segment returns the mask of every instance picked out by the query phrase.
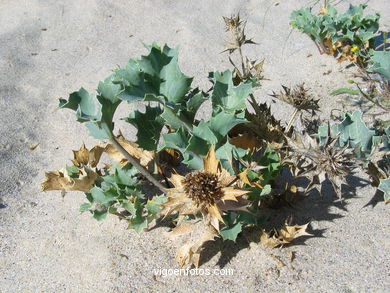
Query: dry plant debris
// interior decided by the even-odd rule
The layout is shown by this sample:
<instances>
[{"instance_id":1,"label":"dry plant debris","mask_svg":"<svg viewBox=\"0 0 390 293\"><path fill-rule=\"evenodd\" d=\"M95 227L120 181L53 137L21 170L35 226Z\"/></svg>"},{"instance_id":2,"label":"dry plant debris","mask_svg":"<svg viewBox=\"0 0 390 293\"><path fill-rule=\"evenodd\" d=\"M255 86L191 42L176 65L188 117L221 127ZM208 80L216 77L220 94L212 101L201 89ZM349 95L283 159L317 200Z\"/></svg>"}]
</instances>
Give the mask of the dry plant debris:
<instances>
[{"instance_id":1,"label":"dry plant debris","mask_svg":"<svg viewBox=\"0 0 390 293\"><path fill-rule=\"evenodd\" d=\"M308 224L303 225L299 225L289 226L286 222L281 229L275 229L268 234L264 229L260 234L260 242L264 245L269 246L267 247L273 248L286 245L292 243L296 238L304 236L314 236L306 231Z\"/></svg>"}]
</instances>

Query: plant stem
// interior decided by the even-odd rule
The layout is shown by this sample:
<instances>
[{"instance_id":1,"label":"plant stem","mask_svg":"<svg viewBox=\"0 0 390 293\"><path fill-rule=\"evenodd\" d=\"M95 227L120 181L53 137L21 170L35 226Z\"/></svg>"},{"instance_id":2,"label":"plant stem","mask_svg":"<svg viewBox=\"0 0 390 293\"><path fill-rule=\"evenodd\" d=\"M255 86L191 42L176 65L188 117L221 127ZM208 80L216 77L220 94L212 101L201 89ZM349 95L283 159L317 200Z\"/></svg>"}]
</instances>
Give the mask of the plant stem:
<instances>
[{"instance_id":1,"label":"plant stem","mask_svg":"<svg viewBox=\"0 0 390 293\"><path fill-rule=\"evenodd\" d=\"M297 108L296 107L288 123L287 127L285 131L285 133L289 133L288 132L290 129L296 117L300 110Z\"/></svg>"},{"instance_id":2,"label":"plant stem","mask_svg":"<svg viewBox=\"0 0 390 293\"><path fill-rule=\"evenodd\" d=\"M242 51L241 46L239 46L238 49L240 57L240 59L242 67L242 76L245 77L246 75L246 70L245 66L244 59Z\"/></svg>"},{"instance_id":3,"label":"plant stem","mask_svg":"<svg viewBox=\"0 0 390 293\"><path fill-rule=\"evenodd\" d=\"M241 62L242 68L242 76L245 77L246 75L246 67L244 61L244 59L241 47L240 45L239 48L238 47ZM260 113L260 109L257 103L253 94L250 94L250 97L252 105L255 111L255 113Z\"/></svg>"},{"instance_id":4,"label":"plant stem","mask_svg":"<svg viewBox=\"0 0 390 293\"><path fill-rule=\"evenodd\" d=\"M164 193L166 193L166 188L148 172L138 161L129 154L126 150L116 139L112 134L110 137L110 141L126 159L148 180L154 185L158 188Z\"/></svg>"},{"instance_id":5,"label":"plant stem","mask_svg":"<svg viewBox=\"0 0 390 293\"><path fill-rule=\"evenodd\" d=\"M241 77L241 73L240 71L232 60L230 56L228 58L230 62L234 68L237 72L238 76L239 74L240 79L243 79L242 75Z\"/></svg>"},{"instance_id":6,"label":"plant stem","mask_svg":"<svg viewBox=\"0 0 390 293\"><path fill-rule=\"evenodd\" d=\"M359 87L360 86L356 84L359 90L363 96L364 97L371 102L382 109L389 112L390 108L386 107L385 106L381 104L377 101L369 96L368 94L364 93L364 91Z\"/></svg>"},{"instance_id":7,"label":"plant stem","mask_svg":"<svg viewBox=\"0 0 390 293\"><path fill-rule=\"evenodd\" d=\"M249 96L251 100L251 103L254 109L256 114L260 114L261 111L260 110L259 104L257 103L253 94L250 94Z\"/></svg>"},{"instance_id":8,"label":"plant stem","mask_svg":"<svg viewBox=\"0 0 390 293\"><path fill-rule=\"evenodd\" d=\"M328 6L328 0L324 0L324 8L327 8Z\"/></svg>"}]
</instances>

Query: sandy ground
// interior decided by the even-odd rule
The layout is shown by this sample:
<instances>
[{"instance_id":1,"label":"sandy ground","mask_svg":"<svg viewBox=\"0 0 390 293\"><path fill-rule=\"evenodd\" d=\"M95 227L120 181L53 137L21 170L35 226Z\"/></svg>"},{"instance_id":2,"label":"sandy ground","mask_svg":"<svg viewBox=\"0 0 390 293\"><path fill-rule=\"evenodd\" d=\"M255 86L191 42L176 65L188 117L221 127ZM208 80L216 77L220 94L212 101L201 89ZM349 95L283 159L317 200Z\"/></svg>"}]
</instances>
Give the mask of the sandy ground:
<instances>
[{"instance_id":1,"label":"sandy ground","mask_svg":"<svg viewBox=\"0 0 390 293\"><path fill-rule=\"evenodd\" d=\"M222 17L239 12L243 18L248 18L247 32L259 45L246 48L247 55L266 59L265 76L269 79L256 94L259 100L270 101L268 94L284 85L305 82L319 99L325 117L334 108L341 108L338 98L327 95L331 90L346 85L349 71L327 56L320 56L310 39L296 31L290 34L289 15L292 10L305 6L310 2L301 0L269 1L154 0L134 1L75 0L61 1L48 0L10 1L0 0L0 154L1 158L0 179L1 192L0 229L0 292L186 292L246 291L281 292L390 292L389 207L375 197L368 206L376 191L367 184L365 175L360 179L350 178L345 205L338 203L335 195L326 194L322 197L315 194L292 209L282 208L273 219L278 221L292 214L300 225L310 220L315 236L282 250L270 250L256 244L248 245L242 237L236 244L217 242L210 248L209 261L201 267L212 270L219 268L235 270L233 276L155 276L153 269L178 269L173 257L174 251L162 234L163 227L141 235L126 229L126 224L113 217L98 223L88 213L80 214L78 207L84 201L82 193L71 192L63 200L59 192L41 193L39 183L44 179L43 172L63 167L71 156L71 150L79 147L83 141L89 146L96 142L89 138L85 127L77 123L71 111L57 110L57 99L83 87L90 91L118 65L124 65L130 57L137 57L146 52L141 42L180 45L180 66L186 75L195 76L194 83L207 90L207 72L231 68L225 55L220 54L225 38ZM390 31L390 13L387 0L370 0L371 9L382 12L383 30ZM278 117L288 117L293 109L277 102L272 106ZM134 137L134 131L121 126L129 137ZM291 263L289 257L291 251L295 252L296 259ZM38 147L33 152L27 148L38 143ZM347 4L342 2L338 7L343 10ZM125 114L129 107L124 106L121 112Z\"/></svg>"}]
</instances>

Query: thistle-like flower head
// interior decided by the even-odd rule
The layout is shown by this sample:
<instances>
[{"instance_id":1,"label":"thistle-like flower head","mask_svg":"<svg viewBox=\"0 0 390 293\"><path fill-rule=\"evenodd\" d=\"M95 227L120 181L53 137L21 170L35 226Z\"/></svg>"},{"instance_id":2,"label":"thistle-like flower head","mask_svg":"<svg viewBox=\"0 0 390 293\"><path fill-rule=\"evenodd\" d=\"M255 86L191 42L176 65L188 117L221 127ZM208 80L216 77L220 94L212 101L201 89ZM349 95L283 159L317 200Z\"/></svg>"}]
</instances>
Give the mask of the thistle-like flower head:
<instances>
[{"instance_id":1,"label":"thistle-like flower head","mask_svg":"<svg viewBox=\"0 0 390 293\"><path fill-rule=\"evenodd\" d=\"M272 96L289 104L295 108L299 110L303 110L307 111L311 110L313 113L319 110L318 100L315 100L309 93L308 89L306 89L303 83L298 85L291 89L285 86L282 86L284 91L277 94L275 92L270 96Z\"/></svg>"},{"instance_id":2,"label":"thistle-like flower head","mask_svg":"<svg viewBox=\"0 0 390 293\"><path fill-rule=\"evenodd\" d=\"M330 181L337 195L341 198L341 184L345 183L345 179L348 174L353 173L353 171L356 167L355 161L353 159L353 149L346 147L335 147L338 141L338 137L334 138L330 137L330 131L328 131L328 136L323 146L320 146L316 140L308 136L305 137L309 142L309 146L305 145L302 138L300 138L301 142L298 143L288 138L289 145L294 151L297 158L294 165L297 166L298 175L301 176L309 171L312 175L312 179L307 188L307 190L314 185L323 182L327 177ZM307 171L300 172L305 169Z\"/></svg>"},{"instance_id":3,"label":"thistle-like flower head","mask_svg":"<svg viewBox=\"0 0 390 293\"><path fill-rule=\"evenodd\" d=\"M249 191L238 189L230 184L235 180L235 176L231 176L228 171L222 168L219 161L216 157L214 147L212 146L203 161L204 165L204 169L188 173L185 177L174 173L170 179L175 188L168 189L168 201L163 204L164 208L161 213L166 216L176 212L181 216L201 213L206 223L211 225L217 230L219 230L219 222L223 222L222 216L224 211L244 209L247 204L246 200L241 197Z\"/></svg>"}]
</instances>

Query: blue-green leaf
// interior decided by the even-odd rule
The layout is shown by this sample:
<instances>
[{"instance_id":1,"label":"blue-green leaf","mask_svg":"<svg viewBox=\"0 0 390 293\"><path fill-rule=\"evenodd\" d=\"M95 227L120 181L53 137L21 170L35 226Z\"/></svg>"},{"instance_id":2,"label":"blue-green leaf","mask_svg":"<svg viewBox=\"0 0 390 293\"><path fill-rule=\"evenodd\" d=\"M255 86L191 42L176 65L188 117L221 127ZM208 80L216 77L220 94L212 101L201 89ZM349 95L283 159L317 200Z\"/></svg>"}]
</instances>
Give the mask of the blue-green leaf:
<instances>
[{"instance_id":1,"label":"blue-green leaf","mask_svg":"<svg viewBox=\"0 0 390 293\"><path fill-rule=\"evenodd\" d=\"M238 235L242 230L242 226L241 222L237 221L235 223L231 223L231 224L224 227L223 227L219 233L225 241L228 240L236 241L236 239Z\"/></svg>"},{"instance_id":2,"label":"blue-green leaf","mask_svg":"<svg viewBox=\"0 0 390 293\"><path fill-rule=\"evenodd\" d=\"M131 112L128 118L125 118L126 121L134 125L138 129L137 136L137 144L142 148L146 150L156 150L159 140L161 133L162 127L164 126L164 122L160 116L162 112L161 107L154 107L146 106L145 113L138 111Z\"/></svg>"},{"instance_id":3,"label":"blue-green leaf","mask_svg":"<svg viewBox=\"0 0 390 293\"><path fill-rule=\"evenodd\" d=\"M390 200L390 177L385 179L380 180L380 185L379 183L378 189L384 192L384 200L387 204Z\"/></svg>"},{"instance_id":4,"label":"blue-green leaf","mask_svg":"<svg viewBox=\"0 0 390 293\"><path fill-rule=\"evenodd\" d=\"M231 71L228 70L224 72L214 72L212 75L214 86L213 91L211 96L212 100L213 110L217 112L221 109L226 112L234 112L238 110L242 110L246 108L245 102L247 97L252 93L252 84L249 82L242 83L237 86L233 85L232 75Z\"/></svg>"},{"instance_id":5,"label":"blue-green leaf","mask_svg":"<svg viewBox=\"0 0 390 293\"><path fill-rule=\"evenodd\" d=\"M382 75L388 80L390 80L390 51L374 51L373 54L372 58L369 60L374 64L367 71L380 73Z\"/></svg>"}]
</instances>

